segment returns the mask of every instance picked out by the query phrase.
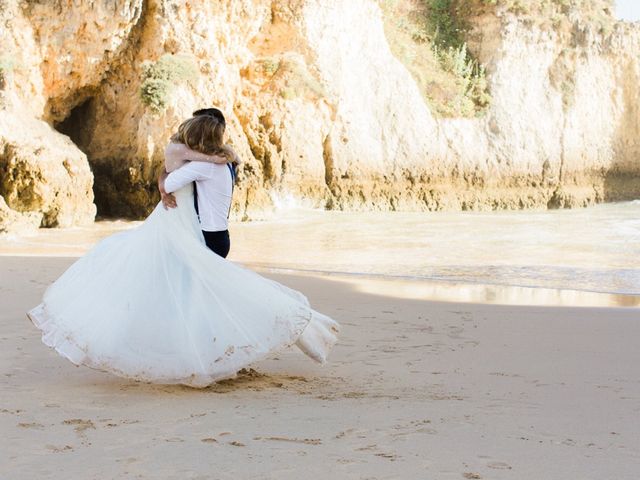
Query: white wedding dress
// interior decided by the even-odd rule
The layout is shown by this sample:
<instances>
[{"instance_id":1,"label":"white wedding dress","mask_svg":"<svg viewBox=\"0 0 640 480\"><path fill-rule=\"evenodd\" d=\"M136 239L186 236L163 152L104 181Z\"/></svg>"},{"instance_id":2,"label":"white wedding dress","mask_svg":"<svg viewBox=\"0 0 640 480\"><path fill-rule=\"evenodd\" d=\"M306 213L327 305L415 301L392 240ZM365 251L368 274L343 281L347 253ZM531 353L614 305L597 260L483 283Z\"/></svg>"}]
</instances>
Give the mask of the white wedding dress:
<instances>
[{"instance_id":1,"label":"white wedding dress","mask_svg":"<svg viewBox=\"0 0 640 480\"><path fill-rule=\"evenodd\" d=\"M140 227L107 237L76 262L45 292L42 303L27 313L42 333L43 342L77 365L81 364L132 379L162 383L177 383L203 388L218 380L234 377L237 371L275 351L295 343L305 353L318 362L324 363L328 352L337 340L338 324L328 317L313 310L304 295L224 259L213 253L206 247L193 206L192 185L176 192L177 208L165 210L160 203Z\"/></svg>"}]
</instances>

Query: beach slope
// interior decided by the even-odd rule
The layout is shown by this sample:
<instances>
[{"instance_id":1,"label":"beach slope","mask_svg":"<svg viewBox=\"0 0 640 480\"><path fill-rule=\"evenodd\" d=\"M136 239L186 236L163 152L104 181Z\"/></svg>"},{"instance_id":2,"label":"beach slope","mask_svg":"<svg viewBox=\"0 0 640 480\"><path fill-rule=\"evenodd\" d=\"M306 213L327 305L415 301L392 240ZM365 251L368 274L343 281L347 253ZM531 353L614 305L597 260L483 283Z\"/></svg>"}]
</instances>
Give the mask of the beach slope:
<instances>
[{"instance_id":1,"label":"beach slope","mask_svg":"<svg viewBox=\"0 0 640 480\"><path fill-rule=\"evenodd\" d=\"M332 478L341 479L636 479L640 470L640 315L638 309L532 307L433 302L365 292L357 282L340 282L327 278L270 274L274 279L306 293L314 307L341 322L342 335L327 366L317 366L292 348L241 373L238 378L203 389L138 383L72 364L41 343L39 333L24 313L39 302L45 288L73 262L72 258L0 256L0 430L0 479L110 479L299 479Z\"/></svg>"}]
</instances>

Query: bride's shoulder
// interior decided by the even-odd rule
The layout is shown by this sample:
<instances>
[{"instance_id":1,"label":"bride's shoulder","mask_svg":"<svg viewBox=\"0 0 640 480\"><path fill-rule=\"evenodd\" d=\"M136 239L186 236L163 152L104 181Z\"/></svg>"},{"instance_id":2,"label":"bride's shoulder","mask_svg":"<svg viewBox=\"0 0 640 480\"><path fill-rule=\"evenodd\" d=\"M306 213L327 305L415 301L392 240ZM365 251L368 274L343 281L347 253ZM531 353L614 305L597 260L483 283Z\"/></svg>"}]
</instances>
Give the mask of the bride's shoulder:
<instances>
[{"instance_id":1,"label":"bride's shoulder","mask_svg":"<svg viewBox=\"0 0 640 480\"><path fill-rule=\"evenodd\" d=\"M183 153L186 148L184 144L174 141L173 136L170 141L165 148L165 168L167 172L171 172L179 168L184 165L187 161L184 157Z\"/></svg>"}]
</instances>

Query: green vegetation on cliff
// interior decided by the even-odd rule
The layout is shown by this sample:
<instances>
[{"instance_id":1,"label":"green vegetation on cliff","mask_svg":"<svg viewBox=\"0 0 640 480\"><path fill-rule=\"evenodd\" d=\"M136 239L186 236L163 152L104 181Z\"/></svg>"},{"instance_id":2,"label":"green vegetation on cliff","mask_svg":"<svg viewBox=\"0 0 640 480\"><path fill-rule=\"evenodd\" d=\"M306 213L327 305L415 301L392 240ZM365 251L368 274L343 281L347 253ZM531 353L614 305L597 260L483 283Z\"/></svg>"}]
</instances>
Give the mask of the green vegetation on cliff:
<instances>
[{"instance_id":1,"label":"green vegetation on cliff","mask_svg":"<svg viewBox=\"0 0 640 480\"><path fill-rule=\"evenodd\" d=\"M401 60L412 74L434 114L444 117L471 117L481 115L490 101L483 67L472 57L467 48L465 37L467 25L454 0L379 0L384 17L386 35L394 55Z\"/></svg>"},{"instance_id":2,"label":"green vegetation on cliff","mask_svg":"<svg viewBox=\"0 0 640 480\"><path fill-rule=\"evenodd\" d=\"M614 0L538 0L534 1L528 0L475 0L464 2L457 0L461 3L465 3L471 7L469 13L473 14L478 12L478 7L487 6L501 9L525 18L539 27L546 29L553 29L561 33L568 30L575 20L579 19L594 26L602 33L609 33L615 21L613 14L614 8Z\"/></svg>"},{"instance_id":3,"label":"green vegetation on cliff","mask_svg":"<svg viewBox=\"0 0 640 480\"><path fill-rule=\"evenodd\" d=\"M614 6L614 0L501 0L478 0L464 1L462 2L458 0L458 3L466 3L472 7L476 4L495 6L519 15L534 15L542 19L553 17L566 16L574 12L579 14L583 19L593 22L609 22L612 18L612 14Z\"/></svg>"},{"instance_id":4,"label":"green vegetation on cliff","mask_svg":"<svg viewBox=\"0 0 640 480\"><path fill-rule=\"evenodd\" d=\"M16 67L16 62L14 58L9 56L0 56L0 84L4 83L6 76L13 71Z\"/></svg>"},{"instance_id":5,"label":"green vegetation on cliff","mask_svg":"<svg viewBox=\"0 0 640 480\"><path fill-rule=\"evenodd\" d=\"M143 76L140 91L141 101L155 112L161 112L166 108L170 100L171 95L176 85L183 82L188 82L197 78L198 70L194 60L190 56L165 54L155 62L146 62L142 65L143 71Z\"/></svg>"},{"instance_id":6,"label":"green vegetation on cliff","mask_svg":"<svg viewBox=\"0 0 640 480\"><path fill-rule=\"evenodd\" d=\"M539 28L556 30L560 33L568 32L576 18L589 23L603 32L609 31L614 22L612 14L614 0L379 0L384 17L386 35L393 53L410 71L429 105L436 116L447 117L470 117L482 115L491 100L483 66L479 64L467 48L466 38L473 26L473 19L481 15L499 10L519 16Z\"/></svg>"},{"instance_id":7,"label":"green vegetation on cliff","mask_svg":"<svg viewBox=\"0 0 640 480\"><path fill-rule=\"evenodd\" d=\"M286 53L257 58L255 62L242 72L245 77L250 76L254 82L259 82L266 88L277 94L285 100L291 100L299 98L318 99L326 96L325 88L305 60L303 56L295 52Z\"/></svg>"}]
</instances>

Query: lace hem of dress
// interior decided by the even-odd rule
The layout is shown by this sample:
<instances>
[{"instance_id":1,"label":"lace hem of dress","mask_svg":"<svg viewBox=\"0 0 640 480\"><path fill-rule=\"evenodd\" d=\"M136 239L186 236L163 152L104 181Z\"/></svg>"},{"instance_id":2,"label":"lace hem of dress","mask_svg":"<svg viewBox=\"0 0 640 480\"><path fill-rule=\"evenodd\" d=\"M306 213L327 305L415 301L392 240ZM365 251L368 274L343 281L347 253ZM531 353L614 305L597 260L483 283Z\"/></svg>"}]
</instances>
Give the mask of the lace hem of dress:
<instances>
[{"instance_id":1,"label":"lace hem of dress","mask_svg":"<svg viewBox=\"0 0 640 480\"><path fill-rule=\"evenodd\" d=\"M261 352L244 352L251 355L251 360L241 364L230 365L226 367L222 363L215 372L205 373L186 373L182 375L160 376L148 371L127 372L115 367L116 359L105 357L96 358L76 339L72 333L63 331L53 316L49 314L44 302L26 313L31 322L42 332L42 342L54 350L77 366L83 365L93 369L137 381L162 384L180 384L196 388L204 388L218 381L234 378L241 369L271 354L295 344L306 354L319 363L325 363L328 352L336 341L326 336L327 328L313 321L317 313L308 309L305 313L307 318L304 326L294 329L291 333L290 340L273 349ZM313 346L318 337L322 339L321 345ZM229 355L234 354L234 349L230 349ZM313 322L314 328L307 328Z\"/></svg>"}]
</instances>

